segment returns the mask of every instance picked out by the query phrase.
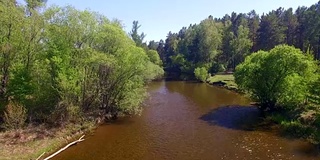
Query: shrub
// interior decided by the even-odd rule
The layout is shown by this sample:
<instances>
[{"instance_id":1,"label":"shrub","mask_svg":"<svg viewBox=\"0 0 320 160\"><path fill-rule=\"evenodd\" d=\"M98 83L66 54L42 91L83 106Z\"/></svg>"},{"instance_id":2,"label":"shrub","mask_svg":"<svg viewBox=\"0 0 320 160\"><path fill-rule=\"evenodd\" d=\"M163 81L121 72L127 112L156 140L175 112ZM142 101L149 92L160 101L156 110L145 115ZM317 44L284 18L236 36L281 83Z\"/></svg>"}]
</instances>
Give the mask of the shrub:
<instances>
[{"instance_id":1,"label":"shrub","mask_svg":"<svg viewBox=\"0 0 320 160\"><path fill-rule=\"evenodd\" d=\"M9 104L5 107L4 118L4 128L9 129L7 130L14 129L19 129L23 127L27 118L27 111L25 107L21 105L17 104L13 102L9 102Z\"/></svg>"},{"instance_id":2,"label":"shrub","mask_svg":"<svg viewBox=\"0 0 320 160\"><path fill-rule=\"evenodd\" d=\"M199 67L195 69L194 72L196 78L202 82L206 82L204 81L206 80L208 76L208 72L206 68L204 67L199 68Z\"/></svg>"},{"instance_id":3,"label":"shrub","mask_svg":"<svg viewBox=\"0 0 320 160\"><path fill-rule=\"evenodd\" d=\"M269 52L261 51L254 53L247 57L243 63L236 67L235 80L239 87L241 89L251 94L252 98L260 102L262 110L274 110L276 106L285 106L291 109L304 102L309 91L309 86L315 77L316 64L310 55L303 54L302 51L293 47L285 45L281 45L276 47Z\"/></svg>"}]
</instances>

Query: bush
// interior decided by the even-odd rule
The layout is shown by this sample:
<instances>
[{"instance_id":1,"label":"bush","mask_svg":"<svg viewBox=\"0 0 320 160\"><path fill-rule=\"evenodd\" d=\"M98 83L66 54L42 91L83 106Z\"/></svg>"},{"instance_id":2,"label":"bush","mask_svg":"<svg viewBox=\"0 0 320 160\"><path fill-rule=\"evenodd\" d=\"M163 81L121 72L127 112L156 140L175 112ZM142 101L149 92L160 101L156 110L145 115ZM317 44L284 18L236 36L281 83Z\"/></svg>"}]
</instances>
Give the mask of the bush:
<instances>
[{"instance_id":1,"label":"bush","mask_svg":"<svg viewBox=\"0 0 320 160\"><path fill-rule=\"evenodd\" d=\"M9 104L5 107L4 118L4 128L8 130L13 129L19 129L23 127L27 118L27 111L25 107L21 105L13 103L14 102L9 102Z\"/></svg>"},{"instance_id":2,"label":"bush","mask_svg":"<svg viewBox=\"0 0 320 160\"><path fill-rule=\"evenodd\" d=\"M162 62L158 53L156 50L149 50L146 52L151 62L157 65L161 66L162 64Z\"/></svg>"},{"instance_id":3,"label":"bush","mask_svg":"<svg viewBox=\"0 0 320 160\"><path fill-rule=\"evenodd\" d=\"M204 67L199 68L199 67L195 69L194 72L196 78L202 82L205 82L208 76L208 72L206 68Z\"/></svg>"},{"instance_id":4,"label":"bush","mask_svg":"<svg viewBox=\"0 0 320 160\"><path fill-rule=\"evenodd\" d=\"M285 106L292 109L305 101L306 98L309 91L309 85L315 79L316 64L311 56L303 54L302 51L293 47L285 45L280 45L268 52L261 51L254 53L247 57L243 63L236 67L235 80L239 87L241 89L251 94L252 98L260 102L262 110L276 110L275 106Z\"/></svg>"}]
</instances>

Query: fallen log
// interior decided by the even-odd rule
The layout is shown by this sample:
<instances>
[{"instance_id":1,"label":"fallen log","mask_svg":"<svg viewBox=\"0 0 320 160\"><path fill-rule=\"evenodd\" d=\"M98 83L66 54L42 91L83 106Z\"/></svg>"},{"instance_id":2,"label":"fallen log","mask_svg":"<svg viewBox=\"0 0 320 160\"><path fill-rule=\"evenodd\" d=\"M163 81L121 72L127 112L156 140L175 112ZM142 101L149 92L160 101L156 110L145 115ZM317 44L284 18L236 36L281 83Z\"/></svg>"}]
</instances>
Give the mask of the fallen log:
<instances>
[{"instance_id":1,"label":"fallen log","mask_svg":"<svg viewBox=\"0 0 320 160\"><path fill-rule=\"evenodd\" d=\"M78 140L77 140L70 143L56 152L52 154L43 160L48 160L52 158L57 155L71 146L83 141L84 141L83 137L86 135L81 136Z\"/></svg>"}]
</instances>

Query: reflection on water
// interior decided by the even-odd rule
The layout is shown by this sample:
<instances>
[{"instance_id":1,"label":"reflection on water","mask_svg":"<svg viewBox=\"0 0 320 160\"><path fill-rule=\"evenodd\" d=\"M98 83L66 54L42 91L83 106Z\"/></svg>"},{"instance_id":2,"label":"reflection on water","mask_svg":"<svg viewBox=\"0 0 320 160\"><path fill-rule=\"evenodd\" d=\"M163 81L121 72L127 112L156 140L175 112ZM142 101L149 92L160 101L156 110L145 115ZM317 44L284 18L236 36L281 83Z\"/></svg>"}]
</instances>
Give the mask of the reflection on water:
<instances>
[{"instance_id":1,"label":"reflection on water","mask_svg":"<svg viewBox=\"0 0 320 160\"><path fill-rule=\"evenodd\" d=\"M145 103L145 108L141 116L128 117L120 119L113 124L107 124L98 128L93 136L86 137L86 140L62 153L54 159L88 160L93 159L117 159L121 160L130 159L175 159L185 160L190 159L208 160L223 159L300 159L319 159L312 145L299 140L290 140L279 136L273 131L253 130L252 125L259 121L259 112L253 107L242 107L249 106L249 102L246 98L227 90L202 84L187 82L153 82L148 86L149 96Z\"/></svg>"}]
</instances>

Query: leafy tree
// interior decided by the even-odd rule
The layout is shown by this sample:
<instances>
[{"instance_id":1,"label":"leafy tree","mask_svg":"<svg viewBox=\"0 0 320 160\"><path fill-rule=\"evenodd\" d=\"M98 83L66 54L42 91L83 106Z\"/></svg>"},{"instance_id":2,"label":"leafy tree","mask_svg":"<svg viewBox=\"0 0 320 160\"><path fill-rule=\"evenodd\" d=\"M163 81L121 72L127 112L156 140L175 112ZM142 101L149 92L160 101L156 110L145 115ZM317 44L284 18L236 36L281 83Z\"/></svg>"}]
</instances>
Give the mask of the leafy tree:
<instances>
[{"instance_id":1,"label":"leafy tree","mask_svg":"<svg viewBox=\"0 0 320 160\"><path fill-rule=\"evenodd\" d=\"M233 62L229 59L231 58L233 53L232 50L231 45L231 41L234 37L234 33L232 31L232 24L230 20L227 20L222 23L224 23L223 36L222 43L222 47L221 49L222 51L223 52L218 55L218 60L219 62L227 67L230 65L229 62ZM216 63L215 66L219 66L220 65ZM216 71L217 71L217 69L213 69Z\"/></svg>"},{"instance_id":2,"label":"leafy tree","mask_svg":"<svg viewBox=\"0 0 320 160\"><path fill-rule=\"evenodd\" d=\"M232 62L232 67L234 70L236 66L243 61L246 56L249 55L250 51L251 48L253 44L249 38L249 28L248 28L241 25L238 28L238 29L235 36L233 37L235 38L230 41L230 47L233 54L232 55L229 60Z\"/></svg>"},{"instance_id":3,"label":"leafy tree","mask_svg":"<svg viewBox=\"0 0 320 160\"><path fill-rule=\"evenodd\" d=\"M211 16L197 25L190 25L189 28L183 27L179 32L179 34L174 34L169 31L168 37L166 41L165 48L166 52L166 65L167 71L184 73L185 74L194 75L194 69L199 66L205 66L206 68L210 68L220 52L220 48L222 45L222 23L216 22Z\"/></svg>"},{"instance_id":4,"label":"leafy tree","mask_svg":"<svg viewBox=\"0 0 320 160\"><path fill-rule=\"evenodd\" d=\"M319 98L320 92L320 79L319 74L317 80L314 81L311 85L310 93L309 94L308 98L308 102L312 104L317 105L319 106L320 104L320 96Z\"/></svg>"},{"instance_id":5,"label":"leafy tree","mask_svg":"<svg viewBox=\"0 0 320 160\"><path fill-rule=\"evenodd\" d=\"M240 88L250 93L252 97L260 102L261 108L263 110L275 110L277 106L287 106L294 107L304 102L305 99L309 90L309 85L314 79L316 64L309 55L305 55L298 49L285 45L281 45L276 47L269 52L261 51L254 53L246 58L245 61L236 68L235 77L236 82Z\"/></svg>"},{"instance_id":6,"label":"leafy tree","mask_svg":"<svg viewBox=\"0 0 320 160\"><path fill-rule=\"evenodd\" d=\"M205 82L208 76L208 72L206 68L204 67L199 67L195 69L194 72L195 76L199 81L204 82Z\"/></svg>"},{"instance_id":7,"label":"leafy tree","mask_svg":"<svg viewBox=\"0 0 320 160\"><path fill-rule=\"evenodd\" d=\"M147 54L151 62L155 64L160 66L161 64L162 66L162 63L159 56L158 52L155 50L149 50L148 49Z\"/></svg>"},{"instance_id":8,"label":"leafy tree","mask_svg":"<svg viewBox=\"0 0 320 160\"><path fill-rule=\"evenodd\" d=\"M171 59L172 56L175 56L179 53L177 53L178 39L177 34L172 34L174 33L169 32L165 41L164 50L164 59L165 65L167 69L167 70L176 71L176 68L173 67L174 65Z\"/></svg>"},{"instance_id":9,"label":"leafy tree","mask_svg":"<svg viewBox=\"0 0 320 160\"><path fill-rule=\"evenodd\" d=\"M0 48L1 53L0 62L1 63L0 68L1 71L0 76L1 81L0 88L0 96L1 100L6 101L8 97L7 92L9 82L13 64L16 59L17 53L22 48L19 48L20 44L23 44L23 32L21 28L23 28L23 24L25 20L23 9L23 7L16 5L15 1L8 0L4 0L4 1L0 3L0 11L1 15L0 22L0 42L1 50Z\"/></svg>"},{"instance_id":10,"label":"leafy tree","mask_svg":"<svg viewBox=\"0 0 320 160\"><path fill-rule=\"evenodd\" d=\"M180 72L180 73L187 74L191 72L192 72L192 71L194 67L195 66L186 60L184 55L182 54L177 54L179 55L171 56L170 58L172 62L173 66L171 67L176 68L174 69Z\"/></svg>"},{"instance_id":11,"label":"leafy tree","mask_svg":"<svg viewBox=\"0 0 320 160\"><path fill-rule=\"evenodd\" d=\"M140 105L146 95L145 84L149 81L162 75L161 61L157 52L153 50L146 52L146 46L137 46L133 40L124 32L118 20L111 21L102 15L87 11L79 11L70 6L64 7L53 6L46 9L42 12L39 11L44 1L28 0L26 5L19 5L10 0L0 3L0 11L3 16L0 17L0 46L1 53L0 62L1 71L0 76L1 80L0 93L2 102L1 111L6 107L11 107L8 103L17 104L14 109L21 109L24 118L28 114L28 121L46 122L61 124L82 119L89 113L95 113L95 116L103 115L108 118L116 118L119 112L130 114L138 113L141 109ZM17 117L13 112L6 112L7 122L11 121L12 117ZM145 36L140 36L141 43ZM135 26L139 28L137 21Z\"/></svg>"},{"instance_id":12,"label":"leafy tree","mask_svg":"<svg viewBox=\"0 0 320 160\"><path fill-rule=\"evenodd\" d=\"M200 41L199 46L199 51L194 53L195 54L199 54L196 58L196 63L199 63L199 65L205 65L210 66L214 59L220 52L220 48L222 44L222 24L218 23L213 20L209 18L200 23L199 33L198 37Z\"/></svg>"}]
</instances>

